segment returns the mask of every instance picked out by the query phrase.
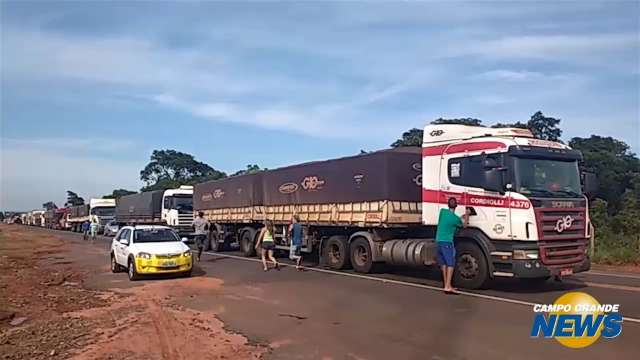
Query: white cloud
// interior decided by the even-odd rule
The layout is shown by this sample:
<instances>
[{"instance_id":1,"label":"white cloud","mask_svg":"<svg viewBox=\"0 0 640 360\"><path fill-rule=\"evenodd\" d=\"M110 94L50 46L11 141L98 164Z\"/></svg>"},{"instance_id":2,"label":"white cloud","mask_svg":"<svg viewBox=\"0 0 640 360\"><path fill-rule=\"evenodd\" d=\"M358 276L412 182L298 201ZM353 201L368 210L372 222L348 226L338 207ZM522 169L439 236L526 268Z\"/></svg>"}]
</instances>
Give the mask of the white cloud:
<instances>
[{"instance_id":1,"label":"white cloud","mask_svg":"<svg viewBox=\"0 0 640 360\"><path fill-rule=\"evenodd\" d=\"M34 144L28 147L3 146L0 160L1 164L0 183L0 210L18 210L22 211L40 207L42 203L50 200L59 205L64 204L67 190L75 191L86 200L92 197L100 197L111 192L115 188L124 188L136 190L142 185L137 178L140 169L144 166L144 162L107 159L79 152L75 153L60 153L56 147L52 149L46 144Z\"/></svg>"}]
</instances>

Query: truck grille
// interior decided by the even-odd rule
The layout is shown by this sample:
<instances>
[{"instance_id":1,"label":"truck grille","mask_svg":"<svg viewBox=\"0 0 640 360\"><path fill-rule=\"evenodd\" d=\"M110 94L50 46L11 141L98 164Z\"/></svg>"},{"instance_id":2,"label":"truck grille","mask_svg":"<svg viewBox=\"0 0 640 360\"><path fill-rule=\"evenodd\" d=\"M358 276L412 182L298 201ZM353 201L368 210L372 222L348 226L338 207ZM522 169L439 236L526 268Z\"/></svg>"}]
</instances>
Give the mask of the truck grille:
<instances>
[{"instance_id":1,"label":"truck grille","mask_svg":"<svg viewBox=\"0 0 640 360\"><path fill-rule=\"evenodd\" d=\"M577 242L561 243L556 242L546 243L541 242L539 248L540 254L540 258L543 264L550 266L554 266L570 265L582 262L585 257L586 242L582 241Z\"/></svg>"},{"instance_id":2,"label":"truck grille","mask_svg":"<svg viewBox=\"0 0 640 360\"><path fill-rule=\"evenodd\" d=\"M178 225L181 226L190 226L193 221L193 214L191 213L182 213L178 214Z\"/></svg>"},{"instance_id":3,"label":"truck grille","mask_svg":"<svg viewBox=\"0 0 640 360\"><path fill-rule=\"evenodd\" d=\"M586 216L586 208L571 208L567 209L555 208L539 208L535 210L538 226L539 241L570 240L585 239Z\"/></svg>"}]
</instances>

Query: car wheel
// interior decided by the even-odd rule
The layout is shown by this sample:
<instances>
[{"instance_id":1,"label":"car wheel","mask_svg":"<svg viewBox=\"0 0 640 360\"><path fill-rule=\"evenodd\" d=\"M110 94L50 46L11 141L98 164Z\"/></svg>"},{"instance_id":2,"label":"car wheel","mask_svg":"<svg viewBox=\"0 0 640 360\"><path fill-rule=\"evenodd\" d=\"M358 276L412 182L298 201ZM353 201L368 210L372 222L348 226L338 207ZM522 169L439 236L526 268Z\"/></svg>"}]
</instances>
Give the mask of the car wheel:
<instances>
[{"instance_id":1,"label":"car wheel","mask_svg":"<svg viewBox=\"0 0 640 360\"><path fill-rule=\"evenodd\" d=\"M129 259L128 264L128 274L129 280L134 281L135 281L140 279L140 275L138 274L136 269L135 266L135 262L133 259Z\"/></svg>"},{"instance_id":2,"label":"car wheel","mask_svg":"<svg viewBox=\"0 0 640 360\"><path fill-rule=\"evenodd\" d=\"M121 271L121 268L119 264L117 264L115 257L115 256L112 252L110 258L111 265L111 269L112 273L117 273Z\"/></svg>"}]
</instances>

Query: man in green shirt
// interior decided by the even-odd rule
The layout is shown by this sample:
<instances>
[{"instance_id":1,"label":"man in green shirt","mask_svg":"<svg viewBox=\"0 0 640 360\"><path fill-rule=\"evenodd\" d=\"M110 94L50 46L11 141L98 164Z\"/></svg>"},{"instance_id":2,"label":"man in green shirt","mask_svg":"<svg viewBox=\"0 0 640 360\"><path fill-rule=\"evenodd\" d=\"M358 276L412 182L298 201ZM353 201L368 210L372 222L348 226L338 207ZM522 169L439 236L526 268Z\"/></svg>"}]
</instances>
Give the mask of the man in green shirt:
<instances>
[{"instance_id":1,"label":"man in green shirt","mask_svg":"<svg viewBox=\"0 0 640 360\"><path fill-rule=\"evenodd\" d=\"M454 236L457 230L468 225L468 213L463 214L462 219L454 213L457 206L457 200L451 197L448 201L448 209L441 209L439 215L438 223L436 233L436 241L438 248L437 259L443 274L444 288L445 293L456 293L451 284L455 263L455 257Z\"/></svg>"}]
</instances>

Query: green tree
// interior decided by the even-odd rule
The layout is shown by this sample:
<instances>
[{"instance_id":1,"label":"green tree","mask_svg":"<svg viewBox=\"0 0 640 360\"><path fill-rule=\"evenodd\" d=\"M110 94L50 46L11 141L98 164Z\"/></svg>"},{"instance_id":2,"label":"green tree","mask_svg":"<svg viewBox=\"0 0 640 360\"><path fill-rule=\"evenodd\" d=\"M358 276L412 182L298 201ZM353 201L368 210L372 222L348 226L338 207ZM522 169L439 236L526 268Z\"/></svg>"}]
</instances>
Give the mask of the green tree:
<instances>
[{"instance_id":1,"label":"green tree","mask_svg":"<svg viewBox=\"0 0 640 360\"><path fill-rule=\"evenodd\" d=\"M599 184L599 189L595 196L607 201L610 216L617 213L622 209L622 197L629 190L636 194L640 193L637 189L640 176L640 160L635 154L631 153L628 145L622 141L609 137L604 137L593 135L588 138L575 137L568 143L572 148L581 151L583 155L583 161L582 166L585 170L596 174Z\"/></svg>"},{"instance_id":2,"label":"green tree","mask_svg":"<svg viewBox=\"0 0 640 360\"><path fill-rule=\"evenodd\" d=\"M559 141L562 131L558 126L561 120L551 117L545 117L541 111L538 111L534 114L533 114L527 124L529 129L531 130L534 136L539 139L554 141Z\"/></svg>"},{"instance_id":3,"label":"green tree","mask_svg":"<svg viewBox=\"0 0 640 360\"><path fill-rule=\"evenodd\" d=\"M412 146L421 146L423 138L423 129L413 128L403 133L401 138L390 145L395 148L397 147Z\"/></svg>"},{"instance_id":4,"label":"green tree","mask_svg":"<svg viewBox=\"0 0 640 360\"><path fill-rule=\"evenodd\" d=\"M111 194L105 195L101 198L106 199L117 199L123 196L130 195L130 194L134 194L137 192L124 189L115 189Z\"/></svg>"},{"instance_id":5,"label":"green tree","mask_svg":"<svg viewBox=\"0 0 640 360\"><path fill-rule=\"evenodd\" d=\"M140 191L146 191L173 188L186 184L193 184L205 181L219 179L227 176L226 174L213 168L205 163L195 160L194 156L174 150L154 150L150 158L150 161L140 173L140 178L146 185Z\"/></svg>"},{"instance_id":6,"label":"green tree","mask_svg":"<svg viewBox=\"0 0 640 360\"><path fill-rule=\"evenodd\" d=\"M67 200L65 204L65 206L74 206L83 205L85 204L85 200L81 197L78 196L75 192L68 190L67 193Z\"/></svg>"},{"instance_id":7,"label":"green tree","mask_svg":"<svg viewBox=\"0 0 640 360\"><path fill-rule=\"evenodd\" d=\"M474 118L457 118L449 119L439 118L431 122L432 125L449 124L469 125L470 126L483 126L482 124L482 120L481 120Z\"/></svg>"},{"instance_id":8,"label":"green tree","mask_svg":"<svg viewBox=\"0 0 640 360\"><path fill-rule=\"evenodd\" d=\"M42 204L42 207L46 210L53 210L57 209L57 208L56 204L52 201L45 202L47 203Z\"/></svg>"},{"instance_id":9,"label":"green tree","mask_svg":"<svg viewBox=\"0 0 640 360\"><path fill-rule=\"evenodd\" d=\"M260 166L256 164L250 164L246 166L246 169L240 170L232 174L231 176L236 176L254 173L267 170L266 168L264 169L260 168Z\"/></svg>"}]
</instances>

